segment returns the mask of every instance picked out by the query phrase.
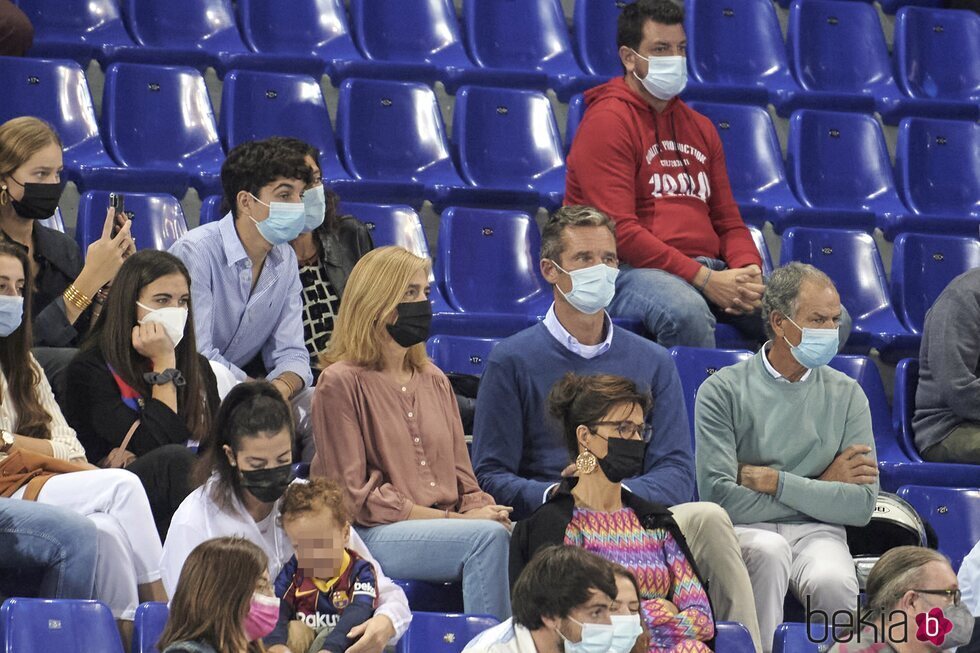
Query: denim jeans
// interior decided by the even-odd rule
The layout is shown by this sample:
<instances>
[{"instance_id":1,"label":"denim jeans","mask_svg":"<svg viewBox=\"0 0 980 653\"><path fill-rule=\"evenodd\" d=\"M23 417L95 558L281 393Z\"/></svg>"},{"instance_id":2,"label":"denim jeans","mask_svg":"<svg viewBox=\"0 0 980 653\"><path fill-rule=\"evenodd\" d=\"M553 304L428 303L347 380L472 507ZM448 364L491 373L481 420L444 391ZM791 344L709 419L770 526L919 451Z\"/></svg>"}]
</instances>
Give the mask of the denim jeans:
<instances>
[{"instance_id":1,"label":"denim jeans","mask_svg":"<svg viewBox=\"0 0 980 653\"><path fill-rule=\"evenodd\" d=\"M464 611L468 614L490 614L503 621L511 616L508 578L510 534L506 527L491 520L440 519L436 520L412 520L368 528L358 527L357 531L386 574L392 578L441 582L462 580Z\"/></svg>"},{"instance_id":2,"label":"denim jeans","mask_svg":"<svg viewBox=\"0 0 980 653\"><path fill-rule=\"evenodd\" d=\"M17 577L28 577L20 572L26 569L40 570L40 583L37 589L38 595L43 598L93 599L97 551L97 534L95 524L88 519L65 508L17 499L0 498L0 551L4 552L2 563L5 580L10 581ZM5 581L4 592L23 593L23 589Z\"/></svg>"}]
</instances>

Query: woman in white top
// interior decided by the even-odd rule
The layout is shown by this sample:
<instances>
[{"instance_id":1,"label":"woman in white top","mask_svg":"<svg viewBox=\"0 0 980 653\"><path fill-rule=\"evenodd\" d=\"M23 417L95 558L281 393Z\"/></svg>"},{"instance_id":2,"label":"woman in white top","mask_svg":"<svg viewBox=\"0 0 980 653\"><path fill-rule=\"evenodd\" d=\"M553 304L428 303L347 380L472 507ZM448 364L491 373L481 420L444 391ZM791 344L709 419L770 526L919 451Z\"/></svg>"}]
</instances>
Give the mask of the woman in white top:
<instances>
[{"instance_id":1,"label":"woman in white top","mask_svg":"<svg viewBox=\"0 0 980 653\"><path fill-rule=\"evenodd\" d=\"M30 351L31 333L30 315L31 293L25 291L32 283L28 258L22 249L11 243L0 243L0 394L0 462L18 450L76 463L91 470L58 475L47 480L37 497L37 502L60 506L88 517L98 528L98 548L95 596L109 605L125 637L129 634L136 608L141 601L167 600L160 579L159 562L162 550L146 495L138 478L127 470L101 470L86 462L84 450L56 403L49 383ZM25 485L10 494L15 500L24 497Z\"/></svg>"},{"instance_id":2,"label":"woman in white top","mask_svg":"<svg viewBox=\"0 0 980 653\"><path fill-rule=\"evenodd\" d=\"M253 382L235 386L222 403L213 430L213 436L199 462L198 479L205 483L189 495L174 514L163 550L162 573L165 587L173 592L185 561L195 547L203 541L218 537L237 536L246 538L261 547L269 557L269 575L274 578L294 553L293 545L277 521L279 500L290 481L294 430L290 409L274 386L266 382ZM378 573L379 597L375 616L350 633L356 641L348 653L380 653L390 640L399 638L408 628L411 615L404 592L385 576L357 534L351 531L350 548L374 565Z\"/></svg>"}]
</instances>

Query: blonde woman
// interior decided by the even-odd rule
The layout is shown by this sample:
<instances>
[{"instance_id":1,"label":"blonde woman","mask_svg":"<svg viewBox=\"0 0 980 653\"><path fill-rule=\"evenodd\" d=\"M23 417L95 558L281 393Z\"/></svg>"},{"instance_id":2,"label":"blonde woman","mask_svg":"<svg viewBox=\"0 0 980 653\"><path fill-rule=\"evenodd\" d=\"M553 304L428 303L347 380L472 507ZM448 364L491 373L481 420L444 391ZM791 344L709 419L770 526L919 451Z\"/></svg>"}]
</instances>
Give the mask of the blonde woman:
<instances>
[{"instance_id":1,"label":"blonde woman","mask_svg":"<svg viewBox=\"0 0 980 653\"><path fill-rule=\"evenodd\" d=\"M312 474L332 477L348 489L352 499L357 530L382 566L394 577L436 581L462 580L465 612L492 614L502 620L511 616L507 579L502 570L507 567L511 507L496 505L493 498L479 489L466 448L458 408L448 379L427 357L425 347L432 315L428 297L430 262L399 247L383 247L366 254L351 271L316 391L313 420L317 454L312 462Z\"/></svg>"}]
</instances>

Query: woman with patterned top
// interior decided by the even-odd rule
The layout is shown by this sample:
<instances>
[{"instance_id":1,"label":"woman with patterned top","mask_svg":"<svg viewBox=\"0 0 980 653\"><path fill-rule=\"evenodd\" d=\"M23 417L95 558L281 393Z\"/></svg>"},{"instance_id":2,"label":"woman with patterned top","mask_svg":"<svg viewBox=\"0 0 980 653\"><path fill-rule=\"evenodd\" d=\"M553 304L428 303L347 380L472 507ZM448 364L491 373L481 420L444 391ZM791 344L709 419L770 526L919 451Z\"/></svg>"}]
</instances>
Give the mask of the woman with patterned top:
<instances>
[{"instance_id":1,"label":"woman with patterned top","mask_svg":"<svg viewBox=\"0 0 980 653\"><path fill-rule=\"evenodd\" d=\"M559 543L583 547L631 570L639 585L642 618L649 637L649 653L700 653L710 651L707 643L715 637L711 603L686 541L667 508L635 497L620 482L639 473L651 434L643 419L651 403L647 394L639 392L632 380L610 375L578 376L570 372L552 388L549 398L550 413L561 422L567 446L575 462L577 478L566 479L552 498L528 519L517 523L513 533L510 560L511 583L540 548Z\"/></svg>"}]
</instances>

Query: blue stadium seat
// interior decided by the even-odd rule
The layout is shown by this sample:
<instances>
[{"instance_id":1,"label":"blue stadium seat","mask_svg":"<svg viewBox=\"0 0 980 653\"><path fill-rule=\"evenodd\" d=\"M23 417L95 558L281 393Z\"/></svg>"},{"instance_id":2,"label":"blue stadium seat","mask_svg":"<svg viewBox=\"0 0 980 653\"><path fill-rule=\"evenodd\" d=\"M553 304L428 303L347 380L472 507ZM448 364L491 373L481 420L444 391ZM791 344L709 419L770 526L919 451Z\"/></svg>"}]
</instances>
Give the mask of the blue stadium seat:
<instances>
[{"instance_id":1,"label":"blue stadium seat","mask_svg":"<svg viewBox=\"0 0 980 653\"><path fill-rule=\"evenodd\" d=\"M377 205L346 202L342 202L339 209L341 214L350 214L365 223L371 234L375 247L397 245L405 248L420 256L429 257L429 252L427 242L419 216L412 207L403 205Z\"/></svg>"},{"instance_id":2,"label":"blue stadium seat","mask_svg":"<svg viewBox=\"0 0 980 653\"><path fill-rule=\"evenodd\" d=\"M21 653L50 653L54 651L61 653L124 653L113 616L107 606L98 601L9 598L0 607L0 624L3 651Z\"/></svg>"},{"instance_id":3,"label":"blue stadium seat","mask_svg":"<svg viewBox=\"0 0 980 653\"><path fill-rule=\"evenodd\" d=\"M925 231L976 236L980 225L980 159L977 155L980 150L980 124L975 122L914 118L906 118L900 122L896 155L896 180L904 201L911 213L889 223L893 231Z\"/></svg>"},{"instance_id":4,"label":"blue stadium seat","mask_svg":"<svg viewBox=\"0 0 980 653\"><path fill-rule=\"evenodd\" d=\"M294 478L303 479L308 479L310 474L310 463L305 463L302 462L298 463L294 463L291 468L292 474Z\"/></svg>"},{"instance_id":5,"label":"blue stadium seat","mask_svg":"<svg viewBox=\"0 0 980 653\"><path fill-rule=\"evenodd\" d=\"M463 0L463 21L468 48L473 60L481 67L506 71L518 81L525 82L527 73L545 75L547 87L554 89L561 101L566 102L572 95L608 80L607 76L595 76L587 74L579 67L573 53L563 9L557 0L526 0L501 2L497 0Z\"/></svg>"},{"instance_id":6,"label":"blue stadium seat","mask_svg":"<svg viewBox=\"0 0 980 653\"><path fill-rule=\"evenodd\" d=\"M899 322L891 303L882 262L876 244L869 234L851 230L821 230L794 226L785 232L782 239L781 264L797 261L811 264L822 270L834 281L842 302L853 319L853 330L848 341L847 349L856 353L866 352L869 347L877 348L883 358L893 360L918 351L919 337L910 333Z\"/></svg>"},{"instance_id":7,"label":"blue stadium seat","mask_svg":"<svg viewBox=\"0 0 980 653\"><path fill-rule=\"evenodd\" d=\"M453 203L480 201L501 208L507 207L526 208L533 213L541 205L552 211L561 205L565 183L565 168L560 133L548 99L542 92L467 86L459 90L454 111L452 141L464 180L484 192L477 197L472 190L460 197L448 196L445 201Z\"/></svg>"},{"instance_id":8,"label":"blue stadium seat","mask_svg":"<svg viewBox=\"0 0 980 653\"><path fill-rule=\"evenodd\" d=\"M413 612L411 625L396 647L396 653L460 653L469 641L485 630L500 623L495 617L487 615L446 614L431 612Z\"/></svg>"},{"instance_id":9,"label":"blue stadium seat","mask_svg":"<svg viewBox=\"0 0 980 653\"><path fill-rule=\"evenodd\" d=\"M571 98L568 104L565 138L565 151L566 155L570 150L578 127L584 115L585 109L585 102L582 94L577 94Z\"/></svg>"},{"instance_id":10,"label":"blue stadium seat","mask_svg":"<svg viewBox=\"0 0 980 653\"><path fill-rule=\"evenodd\" d=\"M428 339L427 348L428 352L434 363L442 370L447 373L469 374L479 376L483 374L490 352L500 342L500 338L481 338L462 336L436 335Z\"/></svg>"},{"instance_id":11,"label":"blue stadium seat","mask_svg":"<svg viewBox=\"0 0 980 653\"><path fill-rule=\"evenodd\" d=\"M112 64L106 72L101 127L109 151L118 162L133 169L156 186L166 186L171 194L182 198L189 181L201 195L220 193L220 167L224 158L210 101L203 77L195 69L182 67L163 67L133 64Z\"/></svg>"},{"instance_id":12,"label":"blue stadium seat","mask_svg":"<svg viewBox=\"0 0 980 653\"><path fill-rule=\"evenodd\" d=\"M752 236L752 238L762 258L762 274L767 277L772 272L774 268L770 252L763 233L758 227L749 225L748 228Z\"/></svg>"},{"instance_id":13,"label":"blue stadium seat","mask_svg":"<svg viewBox=\"0 0 980 653\"><path fill-rule=\"evenodd\" d=\"M409 605L414 611L453 613L463 613L462 583L456 582L430 582L417 580L393 579L395 583L405 592Z\"/></svg>"},{"instance_id":14,"label":"blue stadium seat","mask_svg":"<svg viewBox=\"0 0 980 653\"><path fill-rule=\"evenodd\" d=\"M62 233L66 232L63 216L59 208L56 208L54 215L46 219L38 221L39 224Z\"/></svg>"},{"instance_id":15,"label":"blue stadium seat","mask_svg":"<svg viewBox=\"0 0 980 653\"><path fill-rule=\"evenodd\" d=\"M157 643L166 625L169 615L168 604L161 602L147 602L138 606L134 619L133 632L132 653L159 653Z\"/></svg>"},{"instance_id":16,"label":"blue stadium seat","mask_svg":"<svg viewBox=\"0 0 980 653\"><path fill-rule=\"evenodd\" d=\"M892 173L892 168L880 126L872 116L864 114L810 110L801 110L793 113L790 120L787 154L787 173L796 196L805 207L817 209L824 213L822 224L870 231L876 226L881 227L889 239L895 237L894 226L906 217L908 211L899 200Z\"/></svg>"},{"instance_id":17,"label":"blue stadium seat","mask_svg":"<svg viewBox=\"0 0 980 653\"><path fill-rule=\"evenodd\" d=\"M728 653L754 653L755 649L751 636L747 628L742 624L738 622L716 622L716 637L715 642L716 650Z\"/></svg>"},{"instance_id":18,"label":"blue stadium seat","mask_svg":"<svg viewBox=\"0 0 980 653\"><path fill-rule=\"evenodd\" d=\"M202 200L201 211L199 221L199 225L203 225L212 222L220 220L224 215L221 211L221 207L223 195L212 195Z\"/></svg>"},{"instance_id":19,"label":"blue stadium seat","mask_svg":"<svg viewBox=\"0 0 980 653\"><path fill-rule=\"evenodd\" d=\"M894 30L894 47L897 84L904 94L914 100L909 107L909 115L929 115L940 117L974 120L980 119L980 55L980 17L974 12L906 7L897 12Z\"/></svg>"},{"instance_id":20,"label":"blue stadium seat","mask_svg":"<svg viewBox=\"0 0 980 653\"><path fill-rule=\"evenodd\" d=\"M940 551L949 557L954 571L958 571L962 559L966 556L980 539L980 490L975 482L972 487L966 488L933 487L913 485L907 485L899 489L898 495L910 503L923 518L930 523L937 533Z\"/></svg>"},{"instance_id":21,"label":"blue stadium seat","mask_svg":"<svg viewBox=\"0 0 980 653\"><path fill-rule=\"evenodd\" d=\"M451 159L441 115L433 90L424 84L348 78L341 86L337 122L337 132L342 144L343 160L352 177L360 182L357 186L379 203L406 203L419 208L424 197L432 198L466 186L456 170Z\"/></svg>"},{"instance_id":22,"label":"blue stadium seat","mask_svg":"<svg viewBox=\"0 0 980 653\"><path fill-rule=\"evenodd\" d=\"M791 5L787 35L789 58L796 81L806 92L804 99L806 106L843 111L879 112L885 121L894 125L901 114L903 97L895 83L888 51L876 9L869 3L837 0L795 0Z\"/></svg>"},{"instance_id":23,"label":"blue stadium seat","mask_svg":"<svg viewBox=\"0 0 980 653\"><path fill-rule=\"evenodd\" d=\"M720 369L749 359L753 356L752 352L740 349L704 349L691 347L675 346L669 350L679 374L683 395L687 408L691 433L692 451L695 447L695 420L694 420L697 391L705 380Z\"/></svg>"},{"instance_id":24,"label":"blue stadium seat","mask_svg":"<svg viewBox=\"0 0 980 653\"><path fill-rule=\"evenodd\" d=\"M819 649L819 645L811 640L808 636L807 631L807 624L803 623L781 623L776 630L774 640L773 653L818 653Z\"/></svg>"},{"instance_id":25,"label":"blue stadium seat","mask_svg":"<svg viewBox=\"0 0 980 653\"><path fill-rule=\"evenodd\" d=\"M685 21L688 44L689 89L683 95L685 99L765 105L773 103L782 116L788 114L802 91L792 77L787 63L785 47L776 12L770 0L741 0L737 3L720 3L715 0L688 0Z\"/></svg>"},{"instance_id":26,"label":"blue stadium seat","mask_svg":"<svg viewBox=\"0 0 980 653\"><path fill-rule=\"evenodd\" d=\"M332 185L351 181L350 176L340 163L335 137L319 82L312 77L263 72L233 71L226 75L222 88L221 112L218 127L222 141L228 150L244 142L275 136L286 136L298 138L317 148L320 154L321 172L325 183Z\"/></svg>"},{"instance_id":27,"label":"blue stadium seat","mask_svg":"<svg viewBox=\"0 0 980 653\"><path fill-rule=\"evenodd\" d=\"M912 6L938 8L946 5L945 0L879 0L883 11L888 14L894 14L902 8L908 6Z\"/></svg>"},{"instance_id":28,"label":"blue stadium seat","mask_svg":"<svg viewBox=\"0 0 980 653\"><path fill-rule=\"evenodd\" d=\"M325 70L335 86L348 75L351 67L363 62L363 57L354 44L342 0L292 0L286 12L280 5L263 0L237 0L239 23L244 41L253 52L296 57L296 72L303 72L319 77Z\"/></svg>"},{"instance_id":29,"label":"blue stadium seat","mask_svg":"<svg viewBox=\"0 0 980 653\"><path fill-rule=\"evenodd\" d=\"M573 15L573 31L575 48L579 63L585 72L595 76L611 78L622 74L622 65L619 57L617 44L617 21L623 7L626 3L621 0L576 0Z\"/></svg>"},{"instance_id":30,"label":"blue stadium seat","mask_svg":"<svg viewBox=\"0 0 980 653\"><path fill-rule=\"evenodd\" d=\"M165 251L183 235L187 232L187 225L180 203L172 195L161 194L125 193L125 211L132 214L131 232L138 250L152 249ZM109 203L109 191L88 191L80 197L76 230L76 240L83 252L87 251L88 245L101 236Z\"/></svg>"},{"instance_id":31,"label":"blue stadium seat","mask_svg":"<svg viewBox=\"0 0 980 653\"><path fill-rule=\"evenodd\" d=\"M813 211L804 211L790 189L786 176L780 146L771 117L764 108L746 105L701 103L695 101L690 103L691 108L709 118L715 126L724 148L729 180L743 219L748 223L761 226L766 221L771 222L778 234L789 225L809 224L807 218L818 221L821 214Z\"/></svg>"},{"instance_id":32,"label":"blue stadium seat","mask_svg":"<svg viewBox=\"0 0 980 653\"><path fill-rule=\"evenodd\" d=\"M914 333L922 333L926 313L952 279L966 271L980 266L980 242L975 238L917 234L901 234L896 238L893 253L891 278L892 300L898 315L908 329Z\"/></svg>"},{"instance_id":33,"label":"blue stadium seat","mask_svg":"<svg viewBox=\"0 0 980 653\"><path fill-rule=\"evenodd\" d=\"M134 43L128 34L122 21L118 4L112 0L18 0L17 4L29 19L34 29L34 40L29 56L39 58L70 58L85 66L94 58L105 65L106 57L120 47L134 47Z\"/></svg>"}]
</instances>

